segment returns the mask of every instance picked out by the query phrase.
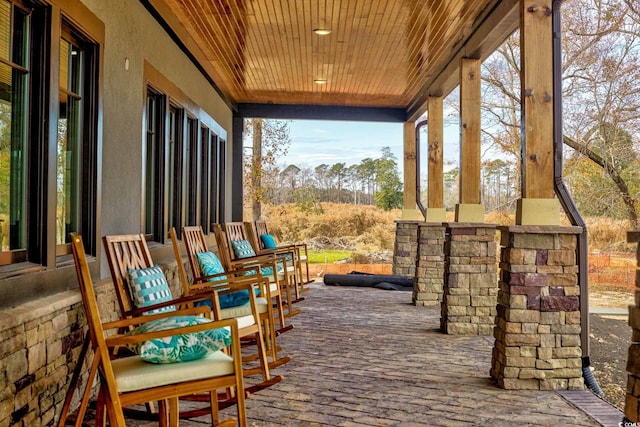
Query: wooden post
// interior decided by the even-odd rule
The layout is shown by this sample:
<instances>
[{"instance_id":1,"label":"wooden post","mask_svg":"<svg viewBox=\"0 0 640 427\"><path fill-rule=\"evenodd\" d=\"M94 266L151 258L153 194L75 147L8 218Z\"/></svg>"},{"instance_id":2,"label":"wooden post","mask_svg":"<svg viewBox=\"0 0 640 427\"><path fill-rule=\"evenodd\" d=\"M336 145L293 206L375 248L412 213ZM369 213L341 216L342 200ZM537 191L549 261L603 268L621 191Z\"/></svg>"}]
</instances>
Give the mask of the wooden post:
<instances>
[{"instance_id":1,"label":"wooden post","mask_svg":"<svg viewBox=\"0 0 640 427\"><path fill-rule=\"evenodd\" d=\"M417 166L416 145L415 122L404 122L403 130L404 134L404 188L403 209L402 220L419 220L420 216L417 208L416 183Z\"/></svg>"},{"instance_id":2,"label":"wooden post","mask_svg":"<svg viewBox=\"0 0 640 427\"><path fill-rule=\"evenodd\" d=\"M443 184L443 166L444 162L443 155L443 97L428 97L428 202L426 216L426 222L442 222L446 221L446 216L444 207Z\"/></svg>"},{"instance_id":3,"label":"wooden post","mask_svg":"<svg viewBox=\"0 0 640 427\"><path fill-rule=\"evenodd\" d=\"M459 190L460 202L456 207L456 222L484 222L484 207L481 203L480 156L481 148L480 144L481 88L480 60L464 58L461 60L460 93L461 125L461 150Z\"/></svg>"},{"instance_id":4,"label":"wooden post","mask_svg":"<svg viewBox=\"0 0 640 427\"><path fill-rule=\"evenodd\" d=\"M554 197L554 158L553 135L554 126L553 107L553 69L552 46L553 42L552 13L552 0L521 0L521 69L522 89L521 95L523 128L522 198L518 203L516 221L518 225L559 225L559 204Z\"/></svg>"}]
</instances>

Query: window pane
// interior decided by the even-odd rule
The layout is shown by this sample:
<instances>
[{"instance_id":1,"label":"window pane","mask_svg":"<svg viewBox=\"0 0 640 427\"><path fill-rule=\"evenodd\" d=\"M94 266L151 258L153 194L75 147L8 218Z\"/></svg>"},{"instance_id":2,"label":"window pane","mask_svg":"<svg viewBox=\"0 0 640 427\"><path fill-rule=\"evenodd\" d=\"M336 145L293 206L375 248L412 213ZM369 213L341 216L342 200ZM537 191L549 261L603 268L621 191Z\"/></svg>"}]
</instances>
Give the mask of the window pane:
<instances>
[{"instance_id":1,"label":"window pane","mask_svg":"<svg viewBox=\"0 0 640 427\"><path fill-rule=\"evenodd\" d=\"M181 238L182 200L182 159L183 155L182 132L182 125L183 111L175 107L171 106L169 112L169 189L168 193L169 199L168 208L169 216L168 221L169 227L175 227L178 237Z\"/></svg>"},{"instance_id":2,"label":"window pane","mask_svg":"<svg viewBox=\"0 0 640 427\"><path fill-rule=\"evenodd\" d=\"M146 115L147 124L146 153L146 173L145 180L146 184L145 219L145 233L154 235L155 226L155 217L154 213L157 208L156 174L157 175L155 160L157 147L157 136L155 130L156 125L155 123L157 102L154 94L149 94L147 98Z\"/></svg>"},{"instance_id":3,"label":"window pane","mask_svg":"<svg viewBox=\"0 0 640 427\"><path fill-rule=\"evenodd\" d=\"M186 225L197 225L197 189L198 181L197 172L198 150L198 125L197 120L188 117L187 124L187 160L188 164L187 174L186 205L187 209L186 214Z\"/></svg>"},{"instance_id":4,"label":"window pane","mask_svg":"<svg viewBox=\"0 0 640 427\"><path fill-rule=\"evenodd\" d=\"M147 124L146 146L145 199L145 233L151 235L154 241L164 243L166 231L164 204L165 175L164 153L165 155L164 140L165 134L163 128L165 119L164 96L149 89L147 96L146 120Z\"/></svg>"},{"instance_id":5,"label":"window pane","mask_svg":"<svg viewBox=\"0 0 640 427\"><path fill-rule=\"evenodd\" d=\"M210 133L208 128L201 128L201 157L200 162L201 166L200 189L200 223L205 233L209 233L209 226L210 222L209 217L209 164L210 142Z\"/></svg>"},{"instance_id":6,"label":"window pane","mask_svg":"<svg viewBox=\"0 0 640 427\"><path fill-rule=\"evenodd\" d=\"M26 248L26 199L25 195L26 173L26 163L28 88L28 74L15 70L4 64L0 64L0 248L4 251Z\"/></svg>"},{"instance_id":7,"label":"window pane","mask_svg":"<svg viewBox=\"0 0 640 427\"><path fill-rule=\"evenodd\" d=\"M56 243L60 245L70 242L70 233L79 231L80 198L81 190L80 186L82 123L82 95L79 84L82 80L82 52L66 40L61 40L60 68L61 84L59 95L59 110L57 144L57 198L56 221ZM67 91L72 87L76 91Z\"/></svg>"},{"instance_id":8,"label":"window pane","mask_svg":"<svg viewBox=\"0 0 640 427\"><path fill-rule=\"evenodd\" d=\"M22 10L18 8L14 8L13 40L12 55L11 61L25 68L29 68L29 40L28 36L29 32L29 16Z\"/></svg>"}]
</instances>

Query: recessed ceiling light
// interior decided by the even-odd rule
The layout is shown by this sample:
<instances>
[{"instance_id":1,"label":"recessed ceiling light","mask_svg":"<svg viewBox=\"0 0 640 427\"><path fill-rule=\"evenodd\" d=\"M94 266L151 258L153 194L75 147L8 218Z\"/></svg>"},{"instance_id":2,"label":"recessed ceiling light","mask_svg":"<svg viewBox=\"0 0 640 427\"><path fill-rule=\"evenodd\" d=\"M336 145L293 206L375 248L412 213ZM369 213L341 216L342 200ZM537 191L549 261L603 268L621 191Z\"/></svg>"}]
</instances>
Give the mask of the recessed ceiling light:
<instances>
[{"instance_id":1,"label":"recessed ceiling light","mask_svg":"<svg viewBox=\"0 0 640 427\"><path fill-rule=\"evenodd\" d=\"M317 28L313 30L314 33L318 35L327 35L331 33L332 31L331 29L323 28Z\"/></svg>"},{"instance_id":2,"label":"recessed ceiling light","mask_svg":"<svg viewBox=\"0 0 640 427\"><path fill-rule=\"evenodd\" d=\"M327 84L327 80L325 79L315 79L314 82L315 84L322 85Z\"/></svg>"}]
</instances>

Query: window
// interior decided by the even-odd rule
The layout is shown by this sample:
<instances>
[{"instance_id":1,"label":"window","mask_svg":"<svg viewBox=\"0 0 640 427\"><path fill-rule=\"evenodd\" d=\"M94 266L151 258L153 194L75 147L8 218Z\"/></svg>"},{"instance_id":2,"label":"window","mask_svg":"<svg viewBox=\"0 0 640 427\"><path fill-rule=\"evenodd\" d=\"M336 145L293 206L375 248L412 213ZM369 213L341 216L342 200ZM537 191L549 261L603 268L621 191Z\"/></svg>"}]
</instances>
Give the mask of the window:
<instances>
[{"instance_id":1,"label":"window","mask_svg":"<svg viewBox=\"0 0 640 427\"><path fill-rule=\"evenodd\" d=\"M0 266L0 274L23 268L19 263L38 264L52 268L68 258L55 258L68 253L69 232L82 232L88 253L95 253L96 242L97 170L99 136L98 123L99 42L84 32L89 31L103 40L103 29L90 24L81 31L67 22L64 13L52 13L52 9L59 8L55 2L46 5L26 0L0 0ZM54 30L60 37L59 49L52 52L50 40ZM56 123L57 129L51 129L42 123ZM63 16L58 22L51 22L51 16ZM50 76L58 79L56 84L50 85ZM50 177L47 171L55 171Z\"/></svg>"},{"instance_id":2,"label":"window","mask_svg":"<svg viewBox=\"0 0 640 427\"><path fill-rule=\"evenodd\" d=\"M224 129L152 66L145 62L145 77L147 81L147 99L144 128L146 132L145 187L145 213L142 217L144 229L148 239L160 243L166 242L169 229L174 226L179 236L183 225L201 225L205 233L210 233L210 224L222 218L220 214L225 205L221 199L224 195L224 141L218 138L220 134L226 136Z\"/></svg>"},{"instance_id":3,"label":"window","mask_svg":"<svg viewBox=\"0 0 640 427\"><path fill-rule=\"evenodd\" d=\"M158 242L163 243L165 238L164 215L164 178L165 174L164 161L164 96L148 87L146 103L146 139L145 176L145 203L144 210L145 225L144 229L148 239Z\"/></svg>"},{"instance_id":4,"label":"window","mask_svg":"<svg viewBox=\"0 0 640 427\"><path fill-rule=\"evenodd\" d=\"M205 233L208 233L210 224L209 213L210 201L209 203L210 193L209 189L210 177L211 139L210 130L206 127L201 127L201 136L200 177L200 206L199 221Z\"/></svg>"},{"instance_id":5,"label":"window","mask_svg":"<svg viewBox=\"0 0 640 427\"><path fill-rule=\"evenodd\" d=\"M187 160L186 201L186 225L197 225L198 177L198 123L196 118L188 117L187 122Z\"/></svg>"},{"instance_id":6,"label":"window","mask_svg":"<svg viewBox=\"0 0 640 427\"><path fill-rule=\"evenodd\" d=\"M218 139L217 161L218 169L217 177L218 175L217 192L217 202L216 221L217 223L224 222L224 213L226 208L225 203L225 185L226 163L226 141L222 139Z\"/></svg>"},{"instance_id":7,"label":"window","mask_svg":"<svg viewBox=\"0 0 640 427\"><path fill-rule=\"evenodd\" d=\"M26 11L9 1L0 1L0 188L0 246L2 255L0 264L8 264L26 260L27 238L27 208L26 204L28 139L29 131L30 63L29 57L30 41L30 16Z\"/></svg>"},{"instance_id":8,"label":"window","mask_svg":"<svg viewBox=\"0 0 640 427\"><path fill-rule=\"evenodd\" d=\"M168 205L169 209L168 216L168 223L169 227L175 227L178 238L181 238L181 234L182 214L183 210L182 205L182 198L183 190L182 186L183 180L183 137L182 132L183 110L170 104L169 111L169 174Z\"/></svg>"}]
</instances>

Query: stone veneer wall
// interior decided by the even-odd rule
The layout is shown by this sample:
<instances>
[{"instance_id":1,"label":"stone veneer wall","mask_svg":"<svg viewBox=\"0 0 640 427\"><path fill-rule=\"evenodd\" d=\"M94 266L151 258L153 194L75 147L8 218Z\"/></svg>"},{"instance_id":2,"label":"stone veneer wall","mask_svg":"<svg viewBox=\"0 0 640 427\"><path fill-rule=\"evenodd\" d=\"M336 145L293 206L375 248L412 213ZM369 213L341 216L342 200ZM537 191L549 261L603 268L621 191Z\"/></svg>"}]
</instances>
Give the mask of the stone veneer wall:
<instances>
[{"instance_id":1,"label":"stone veneer wall","mask_svg":"<svg viewBox=\"0 0 640 427\"><path fill-rule=\"evenodd\" d=\"M631 343L628 352L627 368L628 378L625 405L624 412L625 420L635 423L640 423L640 270L637 270L635 280L636 287L635 294L635 305L629 306L629 324L632 329ZM629 243L640 243L640 238L640 231L628 232L627 239ZM637 260L637 265L640 266L640 244L639 245L636 252Z\"/></svg>"},{"instance_id":2,"label":"stone veneer wall","mask_svg":"<svg viewBox=\"0 0 640 427\"><path fill-rule=\"evenodd\" d=\"M65 292L3 311L0 315L0 427L15 426L19 427L50 426L58 421L69 383L77 362L86 331L86 321L79 290ZM109 280L96 284L100 312L103 321L115 320L119 315L113 286ZM182 295L182 289L177 276L177 263L162 266L166 273L174 295ZM89 355L83 369L80 389L87 383ZM76 392L72 408L77 407L80 395Z\"/></svg>"},{"instance_id":3,"label":"stone veneer wall","mask_svg":"<svg viewBox=\"0 0 640 427\"><path fill-rule=\"evenodd\" d=\"M494 344L490 376L504 389L540 389L545 390L583 388L580 307L580 290L578 285L577 238L582 231L580 227L540 226L511 226L499 228L501 232L501 268Z\"/></svg>"},{"instance_id":4,"label":"stone veneer wall","mask_svg":"<svg viewBox=\"0 0 640 427\"><path fill-rule=\"evenodd\" d=\"M441 329L443 333L452 334L477 335L491 335L495 323L497 290L498 286L496 249L497 245L495 240L496 230L496 224L447 223L447 227L445 251L445 279L441 309Z\"/></svg>"},{"instance_id":5,"label":"stone veneer wall","mask_svg":"<svg viewBox=\"0 0 640 427\"><path fill-rule=\"evenodd\" d=\"M408 277L414 277L416 270L416 262L418 243L418 221L410 221L396 220L396 229L393 260L393 274Z\"/></svg>"},{"instance_id":6,"label":"stone veneer wall","mask_svg":"<svg viewBox=\"0 0 640 427\"><path fill-rule=\"evenodd\" d=\"M418 234L417 239L418 245L415 276L414 287L412 299L415 306L431 306L438 305L442 300L444 280L444 272L445 258L444 251L446 227L440 223L420 223L418 226Z\"/></svg>"}]
</instances>

